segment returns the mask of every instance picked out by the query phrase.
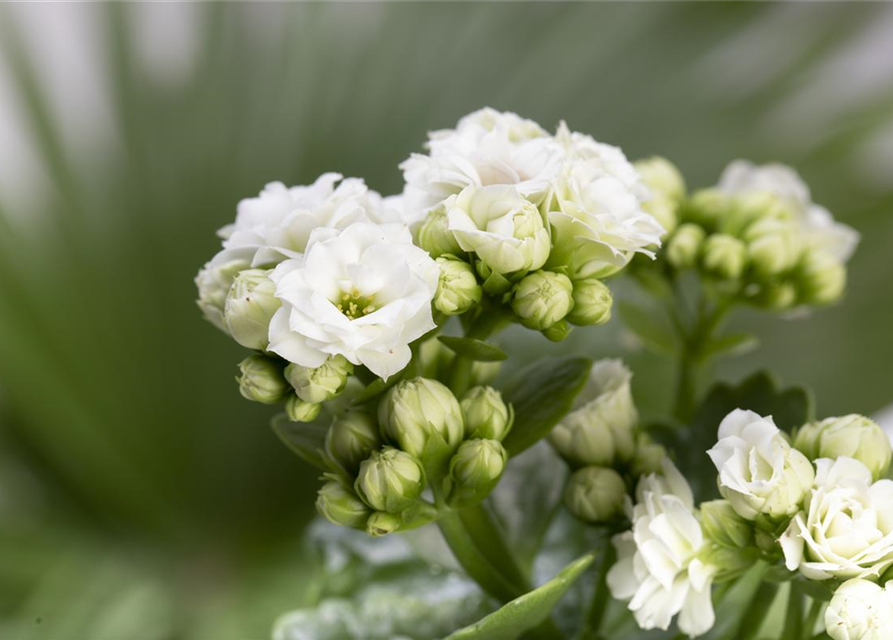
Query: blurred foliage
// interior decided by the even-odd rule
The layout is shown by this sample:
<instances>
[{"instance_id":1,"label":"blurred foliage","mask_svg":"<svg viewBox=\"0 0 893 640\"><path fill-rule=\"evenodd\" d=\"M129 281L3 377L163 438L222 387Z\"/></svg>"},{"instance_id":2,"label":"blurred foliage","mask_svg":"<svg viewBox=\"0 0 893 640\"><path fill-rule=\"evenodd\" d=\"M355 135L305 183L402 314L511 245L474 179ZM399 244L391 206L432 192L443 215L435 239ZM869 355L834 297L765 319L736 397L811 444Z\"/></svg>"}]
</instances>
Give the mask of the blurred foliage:
<instances>
[{"instance_id":1,"label":"blurred foliage","mask_svg":"<svg viewBox=\"0 0 893 640\"><path fill-rule=\"evenodd\" d=\"M721 368L720 377L737 380L756 368L774 369L787 383L812 385L820 414L877 410L893 400L889 370L893 355L893 268L887 247L893 240L893 77L890 6L866 4L361 4L24 5L0 7L0 147L0 262L0 602L0 636L12 638L266 638L277 613L313 601L315 556L297 542L311 511L316 474L284 449L267 427L270 412L241 400L232 380L241 353L202 321L193 303L192 275L216 249L215 229L232 219L236 202L273 180L305 184L326 169L361 176L384 194L400 190L399 162L421 144L428 129L445 127L481 105L513 110L551 127L564 117L572 127L623 147L632 159L658 153L675 160L694 186L712 185L728 159L780 160L799 168L820 202L863 233L845 304L803 321L745 315L736 324L759 335L763 347ZM663 410L671 385L668 364L635 350L616 321L601 330L577 331L563 347L569 353L624 356L635 370L636 398L650 414ZM512 332L505 341L531 359L548 345L530 332Z\"/></svg>"}]
</instances>

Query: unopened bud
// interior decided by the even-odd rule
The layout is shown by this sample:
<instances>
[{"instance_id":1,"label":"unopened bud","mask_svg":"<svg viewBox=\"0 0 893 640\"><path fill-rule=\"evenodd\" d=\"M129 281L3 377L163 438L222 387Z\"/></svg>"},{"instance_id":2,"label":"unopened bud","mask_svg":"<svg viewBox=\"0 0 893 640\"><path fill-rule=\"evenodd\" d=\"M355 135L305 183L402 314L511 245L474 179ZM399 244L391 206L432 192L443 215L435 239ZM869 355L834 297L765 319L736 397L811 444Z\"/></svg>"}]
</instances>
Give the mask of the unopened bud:
<instances>
[{"instance_id":1,"label":"unopened bud","mask_svg":"<svg viewBox=\"0 0 893 640\"><path fill-rule=\"evenodd\" d=\"M653 192L663 194L675 202L679 202L685 197L686 187L683 176L675 165L665 158L657 156L634 162L635 168L648 188Z\"/></svg>"},{"instance_id":2,"label":"unopened bud","mask_svg":"<svg viewBox=\"0 0 893 640\"><path fill-rule=\"evenodd\" d=\"M749 300L758 306L773 311L782 311L793 307L796 302L797 296L797 291L795 285L790 282L781 281L768 283L762 286L758 294Z\"/></svg>"},{"instance_id":3,"label":"unopened bud","mask_svg":"<svg viewBox=\"0 0 893 640\"><path fill-rule=\"evenodd\" d=\"M743 273L747 258L747 249L745 244L740 240L732 236L724 234L712 234L705 240L702 253L702 265L707 272L720 279L729 280L737 279Z\"/></svg>"},{"instance_id":4,"label":"unopened bud","mask_svg":"<svg viewBox=\"0 0 893 640\"><path fill-rule=\"evenodd\" d=\"M686 223L679 226L668 242L666 252L667 259L672 266L679 270L692 268L696 265L702 244L706 236L704 229L700 226L692 223Z\"/></svg>"},{"instance_id":5,"label":"unopened bud","mask_svg":"<svg viewBox=\"0 0 893 640\"><path fill-rule=\"evenodd\" d=\"M251 349L264 350L269 344L269 326L271 318L281 305L281 301L275 297L276 285L269 277L270 272L262 269L247 269L237 275L226 298L224 314L226 324L230 334L240 345Z\"/></svg>"},{"instance_id":6,"label":"unopened bud","mask_svg":"<svg viewBox=\"0 0 893 640\"><path fill-rule=\"evenodd\" d=\"M579 326L596 325L604 324L610 320L613 298L611 291L601 280L591 278L579 280L573 283L573 307L566 319L571 323Z\"/></svg>"},{"instance_id":7,"label":"unopened bud","mask_svg":"<svg viewBox=\"0 0 893 640\"><path fill-rule=\"evenodd\" d=\"M800 295L800 301L806 304L825 305L836 302L843 294L846 284L846 268L843 263L830 253L820 250L808 250L804 254L796 273Z\"/></svg>"},{"instance_id":8,"label":"unopened bud","mask_svg":"<svg viewBox=\"0 0 893 640\"><path fill-rule=\"evenodd\" d=\"M236 379L239 384L241 396L249 400L266 404L274 404L285 399L289 390L288 385L283 375L283 366L281 362L275 359L256 354L243 359L239 364L240 374Z\"/></svg>"},{"instance_id":9,"label":"unopened bud","mask_svg":"<svg viewBox=\"0 0 893 640\"><path fill-rule=\"evenodd\" d=\"M720 190L712 188L696 191L690 198L683 202L681 220L691 222L711 230L718 228L721 222L727 215L731 207L731 198Z\"/></svg>"},{"instance_id":10,"label":"unopened bud","mask_svg":"<svg viewBox=\"0 0 893 640\"><path fill-rule=\"evenodd\" d=\"M335 420L326 432L325 449L328 456L350 475L356 475L361 462L368 457L381 446L378 425L374 415L361 411L349 411L342 417Z\"/></svg>"},{"instance_id":11,"label":"unopened bud","mask_svg":"<svg viewBox=\"0 0 893 640\"><path fill-rule=\"evenodd\" d=\"M706 536L711 540L724 547L744 548L753 545L754 536L752 523L741 517L735 510L730 502L726 500L712 500L701 504L701 525Z\"/></svg>"},{"instance_id":12,"label":"unopened bud","mask_svg":"<svg viewBox=\"0 0 893 640\"><path fill-rule=\"evenodd\" d=\"M360 464L359 472L355 485L356 491L366 504L375 510L397 513L409 507L418 500L425 486L425 475L420 461L408 453L389 447L385 447L374 453Z\"/></svg>"},{"instance_id":13,"label":"unopened bud","mask_svg":"<svg viewBox=\"0 0 893 640\"><path fill-rule=\"evenodd\" d=\"M469 390L464 396L461 402L461 406L465 422L466 437L497 440L502 441L510 429L513 421L514 415L512 407L504 402L500 393L490 386L477 386Z\"/></svg>"},{"instance_id":14,"label":"unopened bud","mask_svg":"<svg viewBox=\"0 0 893 640\"><path fill-rule=\"evenodd\" d=\"M285 405L286 413L290 421L306 423L313 422L319 415L321 411L321 405L307 402L302 400L295 395L290 395Z\"/></svg>"},{"instance_id":15,"label":"unopened bud","mask_svg":"<svg viewBox=\"0 0 893 640\"><path fill-rule=\"evenodd\" d=\"M436 261L440 269L437 288L433 302L436 309L447 316L462 314L470 309L480 302L483 293L472 267L467 263L461 260L444 257L439 257Z\"/></svg>"},{"instance_id":16,"label":"unopened bud","mask_svg":"<svg viewBox=\"0 0 893 640\"><path fill-rule=\"evenodd\" d=\"M416 378L397 383L385 396L379 406L379 423L386 438L399 446L402 450L419 458L424 458L425 450L430 439L435 437L439 439L450 449L454 451L462 441L465 430L460 404L449 388L437 381L424 378Z\"/></svg>"},{"instance_id":17,"label":"unopened bud","mask_svg":"<svg viewBox=\"0 0 893 640\"><path fill-rule=\"evenodd\" d=\"M250 267L249 261L244 259L226 259L219 253L218 257L206 264L199 272L194 281L198 291L198 298L196 302L205 319L226 333L229 333L225 320L224 314L226 298L238 273Z\"/></svg>"},{"instance_id":18,"label":"unopened bud","mask_svg":"<svg viewBox=\"0 0 893 640\"><path fill-rule=\"evenodd\" d=\"M541 331L542 335L552 342L561 342L568 338L574 327L568 323L566 319L562 319L545 329Z\"/></svg>"},{"instance_id":19,"label":"unopened bud","mask_svg":"<svg viewBox=\"0 0 893 640\"><path fill-rule=\"evenodd\" d=\"M522 324L527 328L540 331L546 329L565 317L573 307L573 286L569 278L562 274L546 271L538 271L527 275L514 287L514 295L512 301L512 308Z\"/></svg>"},{"instance_id":20,"label":"unopened bud","mask_svg":"<svg viewBox=\"0 0 893 640\"><path fill-rule=\"evenodd\" d=\"M638 476L647 475L653 473L658 473L662 470L663 462L668 456L665 447L653 441L651 437L644 433L640 433L636 438L636 444L635 453L632 460L631 469L633 475Z\"/></svg>"},{"instance_id":21,"label":"unopened bud","mask_svg":"<svg viewBox=\"0 0 893 640\"><path fill-rule=\"evenodd\" d=\"M343 355L332 355L321 366L314 368L305 367L295 364L289 364L285 371L285 375L288 381L294 389L298 397L308 403L319 404L331 400L343 391L346 385L348 378L353 371L353 366Z\"/></svg>"},{"instance_id":22,"label":"unopened bud","mask_svg":"<svg viewBox=\"0 0 893 640\"><path fill-rule=\"evenodd\" d=\"M778 220L791 219L793 215L788 205L779 195L766 191L754 191L742 194L738 194L732 197L730 208L720 222L720 232L736 236L744 234L752 226L765 219L774 219Z\"/></svg>"},{"instance_id":23,"label":"unopened bud","mask_svg":"<svg viewBox=\"0 0 893 640\"><path fill-rule=\"evenodd\" d=\"M428 213L418 232L418 244L434 258L447 254L457 256L463 253L453 234L448 228L448 218L445 208L441 206Z\"/></svg>"},{"instance_id":24,"label":"unopened bud","mask_svg":"<svg viewBox=\"0 0 893 640\"><path fill-rule=\"evenodd\" d=\"M580 520L591 523L602 523L614 521L622 515L625 497L627 492L623 478L611 468L588 466L576 471L570 478L564 494L564 502L569 511Z\"/></svg>"},{"instance_id":25,"label":"unopened bud","mask_svg":"<svg viewBox=\"0 0 893 640\"><path fill-rule=\"evenodd\" d=\"M347 487L337 480L330 480L319 491L316 506L318 512L334 524L362 530L366 528L366 524L371 512L369 508Z\"/></svg>"},{"instance_id":26,"label":"unopened bud","mask_svg":"<svg viewBox=\"0 0 893 640\"><path fill-rule=\"evenodd\" d=\"M788 271L798 262L802 249L802 243L798 227L790 221L770 217L761 219L753 223L744 233L744 238L747 243L749 261L758 276L765 278L769 278Z\"/></svg>"},{"instance_id":27,"label":"unopened bud","mask_svg":"<svg viewBox=\"0 0 893 640\"><path fill-rule=\"evenodd\" d=\"M499 441L486 439L474 439L463 442L449 463L449 479L448 504L455 508L469 506L483 500L497 484L505 468L507 460L507 453Z\"/></svg>"},{"instance_id":28,"label":"unopened bud","mask_svg":"<svg viewBox=\"0 0 893 640\"><path fill-rule=\"evenodd\" d=\"M893 454L888 436L876 422L861 415L851 414L846 416L829 418L816 422L808 423L796 431L793 445L810 459L848 457L858 460L868 468L876 480L884 476L888 470Z\"/></svg>"}]
</instances>

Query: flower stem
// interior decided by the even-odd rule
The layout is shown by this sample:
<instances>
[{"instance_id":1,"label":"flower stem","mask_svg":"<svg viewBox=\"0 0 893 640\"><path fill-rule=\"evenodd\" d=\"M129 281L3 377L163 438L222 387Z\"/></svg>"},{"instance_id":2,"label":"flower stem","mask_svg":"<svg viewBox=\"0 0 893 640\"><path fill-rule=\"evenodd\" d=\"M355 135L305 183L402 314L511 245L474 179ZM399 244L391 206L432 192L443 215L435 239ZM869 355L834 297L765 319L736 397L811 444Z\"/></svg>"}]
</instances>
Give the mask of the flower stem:
<instances>
[{"instance_id":1,"label":"flower stem","mask_svg":"<svg viewBox=\"0 0 893 640\"><path fill-rule=\"evenodd\" d=\"M608 539L604 549L596 578L592 600L586 615L586 620L576 640L594 640L599 637L599 632L602 626L605 612L609 598L609 591L607 585L607 573L616 560L616 550Z\"/></svg>"},{"instance_id":2,"label":"flower stem","mask_svg":"<svg viewBox=\"0 0 893 640\"><path fill-rule=\"evenodd\" d=\"M818 599L813 599L810 607L808 611L802 632L803 638L808 639L812 638L818 619L823 607L823 602Z\"/></svg>"},{"instance_id":3,"label":"flower stem","mask_svg":"<svg viewBox=\"0 0 893 640\"><path fill-rule=\"evenodd\" d=\"M791 581L784 626L780 638L781 640L802 638L802 634L804 607L804 599L801 587L795 581Z\"/></svg>"}]
</instances>

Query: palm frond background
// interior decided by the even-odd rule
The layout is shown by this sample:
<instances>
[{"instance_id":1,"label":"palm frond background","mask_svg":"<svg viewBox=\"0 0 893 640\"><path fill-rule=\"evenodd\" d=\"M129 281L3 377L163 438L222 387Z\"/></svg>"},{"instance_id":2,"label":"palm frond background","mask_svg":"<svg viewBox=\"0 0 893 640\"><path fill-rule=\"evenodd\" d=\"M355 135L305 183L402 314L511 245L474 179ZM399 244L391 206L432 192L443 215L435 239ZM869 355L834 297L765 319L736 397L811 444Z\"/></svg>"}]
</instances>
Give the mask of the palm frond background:
<instances>
[{"instance_id":1,"label":"palm frond background","mask_svg":"<svg viewBox=\"0 0 893 640\"><path fill-rule=\"evenodd\" d=\"M820 202L863 233L846 303L803 322L744 316L763 339L762 349L723 368L719 375L732 378L758 367L773 367L786 381L813 385L821 414L875 411L893 401L893 268L889 248L893 239L893 8L877 4L399 4L17 5L0 10L0 592L0 636L13 638L250 639L267 637L274 616L317 597L316 564L298 540L311 514L315 475L280 446L266 426L269 412L241 400L232 381L240 351L202 322L194 306L192 276L217 246L213 231L233 217L235 203L273 179L303 184L327 169L362 177L384 194L400 190L399 162L423 142L426 130L452 125L458 117L485 104L518 112L552 127L559 119L625 149L632 158L658 153L675 160L695 187L712 184L727 161L737 156L798 166ZM668 366L641 353L620 352L616 322L608 330L576 333L570 346L594 355L623 353L636 371L636 396L647 410L658 410L666 396Z\"/></svg>"}]
</instances>

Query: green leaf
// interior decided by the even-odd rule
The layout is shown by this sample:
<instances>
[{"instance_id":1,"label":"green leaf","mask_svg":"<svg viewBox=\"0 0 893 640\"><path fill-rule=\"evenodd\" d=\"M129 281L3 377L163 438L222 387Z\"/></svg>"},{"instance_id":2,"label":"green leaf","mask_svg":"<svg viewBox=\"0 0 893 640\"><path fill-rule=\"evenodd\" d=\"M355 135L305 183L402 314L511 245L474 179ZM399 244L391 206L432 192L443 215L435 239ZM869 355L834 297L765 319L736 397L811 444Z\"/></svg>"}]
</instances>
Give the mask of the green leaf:
<instances>
[{"instance_id":1,"label":"green leaf","mask_svg":"<svg viewBox=\"0 0 893 640\"><path fill-rule=\"evenodd\" d=\"M477 361L486 362L502 361L508 358L508 355L500 348L484 341L472 338L448 336L441 336L437 339L455 353L472 359Z\"/></svg>"},{"instance_id":2,"label":"green leaf","mask_svg":"<svg viewBox=\"0 0 893 640\"><path fill-rule=\"evenodd\" d=\"M595 557L595 553L589 553L562 569L554 578L538 588L510 602L473 625L463 628L448 636L447 640L513 640L546 620L554 607L570 587L592 563Z\"/></svg>"},{"instance_id":3,"label":"green leaf","mask_svg":"<svg viewBox=\"0 0 893 640\"><path fill-rule=\"evenodd\" d=\"M291 422L284 412L274 417L271 424L273 431L287 447L308 463L324 471L331 471L331 467L327 463L324 455L325 447L325 438L328 428L328 424L323 417L311 423Z\"/></svg>"},{"instance_id":4,"label":"green leaf","mask_svg":"<svg viewBox=\"0 0 893 640\"><path fill-rule=\"evenodd\" d=\"M663 313L656 312L626 301L618 301L616 305L621 318L628 329L632 332L651 350L664 355L673 356L678 353L679 347L676 335Z\"/></svg>"},{"instance_id":5,"label":"green leaf","mask_svg":"<svg viewBox=\"0 0 893 640\"><path fill-rule=\"evenodd\" d=\"M749 333L743 332L729 334L713 339L704 349L702 353L703 358L721 355L735 356L744 354L753 350L759 345L759 341L757 337Z\"/></svg>"},{"instance_id":6,"label":"green leaf","mask_svg":"<svg viewBox=\"0 0 893 640\"><path fill-rule=\"evenodd\" d=\"M503 389L504 400L513 404L515 413L514 425L503 443L509 455L516 455L530 447L546 435L552 428L570 409L575 398L586 382L592 365L591 359L578 357L556 357L541 359L529 365L516 374Z\"/></svg>"}]
</instances>

